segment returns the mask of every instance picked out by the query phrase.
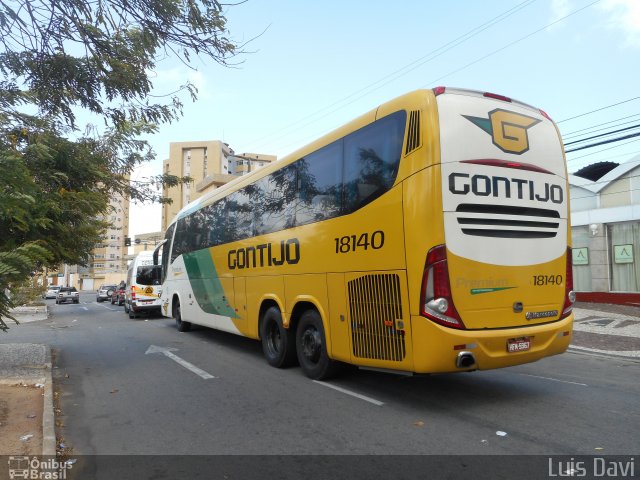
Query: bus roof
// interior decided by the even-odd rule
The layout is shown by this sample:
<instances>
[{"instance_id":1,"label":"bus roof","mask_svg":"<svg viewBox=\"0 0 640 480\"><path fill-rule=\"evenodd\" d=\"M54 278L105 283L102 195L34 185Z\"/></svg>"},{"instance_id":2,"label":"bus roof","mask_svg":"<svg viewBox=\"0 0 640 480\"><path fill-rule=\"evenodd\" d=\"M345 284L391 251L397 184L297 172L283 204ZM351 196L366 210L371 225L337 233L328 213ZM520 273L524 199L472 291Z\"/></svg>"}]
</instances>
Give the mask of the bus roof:
<instances>
[{"instance_id":1,"label":"bus roof","mask_svg":"<svg viewBox=\"0 0 640 480\"><path fill-rule=\"evenodd\" d=\"M421 89L410 92L390 100L359 116L308 144L288 154L282 158L246 175L240 177L218 188L207 193L191 202L180 210L169 224L169 226L175 223L180 219L249 184L267 175L340 138L349 132L354 131L374 121L377 113L380 108L388 104L401 102L406 98L420 94L428 95L453 94L495 98L499 98L540 113L551 120L546 113L528 104L500 95L469 89L445 87L437 87L433 89Z\"/></svg>"}]
</instances>

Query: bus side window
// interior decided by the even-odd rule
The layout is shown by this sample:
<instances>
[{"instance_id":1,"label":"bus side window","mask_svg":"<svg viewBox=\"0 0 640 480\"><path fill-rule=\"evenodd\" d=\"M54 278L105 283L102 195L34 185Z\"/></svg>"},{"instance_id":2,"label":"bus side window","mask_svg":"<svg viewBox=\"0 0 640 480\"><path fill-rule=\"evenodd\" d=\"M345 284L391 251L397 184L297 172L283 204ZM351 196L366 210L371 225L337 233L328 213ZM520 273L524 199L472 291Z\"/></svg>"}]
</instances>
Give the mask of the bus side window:
<instances>
[{"instance_id":1,"label":"bus side window","mask_svg":"<svg viewBox=\"0 0 640 480\"><path fill-rule=\"evenodd\" d=\"M299 199L296 214L296 225L302 225L335 217L341 214L342 182L342 141L340 140L310 154L296 162L298 169Z\"/></svg>"},{"instance_id":2,"label":"bus side window","mask_svg":"<svg viewBox=\"0 0 640 480\"><path fill-rule=\"evenodd\" d=\"M292 164L260 180L254 184L255 190L258 200L254 202L255 224L256 235L270 233L289 228L294 226L296 203L297 199L296 184L296 165Z\"/></svg>"},{"instance_id":3,"label":"bus side window","mask_svg":"<svg viewBox=\"0 0 640 480\"><path fill-rule=\"evenodd\" d=\"M345 189L345 213L350 213L371 202L391 188L397 174L401 155L402 143L406 120L406 112L402 111L390 115L345 137L344 185Z\"/></svg>"}]
</instances>

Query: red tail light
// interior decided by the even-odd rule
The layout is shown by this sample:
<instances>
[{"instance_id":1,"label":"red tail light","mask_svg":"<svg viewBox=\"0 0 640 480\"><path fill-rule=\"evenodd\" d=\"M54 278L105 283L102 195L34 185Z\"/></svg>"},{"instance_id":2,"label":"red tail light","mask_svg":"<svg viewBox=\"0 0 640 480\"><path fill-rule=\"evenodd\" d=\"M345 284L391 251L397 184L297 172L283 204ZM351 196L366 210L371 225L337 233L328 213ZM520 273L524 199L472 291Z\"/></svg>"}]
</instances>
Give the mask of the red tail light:
<instances>
[{"instance_id":1,"label":"red tail light","mask_svg":"<svg viewBox=\"0 0 640 480\"><path fill-rule=\"evenodd\" d=\"M453 328L464 329L465 327L454 305L450 286L445 245L440 245L433 248L428 252L426 264L423 277L421 296L421 315L434 321L442 325Z\"/></svg>"},{"instance_id":2,"label":"red tail light","mask_svg":"<svg viewBox=\"0 0 640 480\"><path fill-rule=\"evenodd\" d=\"M512 100L508 97L488 92L485 92L483 95L484 97L489 98L495 99L507 102L512 102Z\"/></svg>"},{"instance_id":3,"label":"red tail light","mask_svg":"<svg viewBox=\"0 0 640 480\"><path fill-rule=\"evenodd\" d=\"M446 87L442 86L438 86L438 87L433 88L433 93L434 91L435 96L441 95L441 94L445 93Z\"/></svg>"},{"instance_id":4,"label":"red tail light","mask_svg":"<svg viewBox=\"0 0 640 480\"><path fill-rule=\"evenodd\" d=\"M131 288L131 300L133 301L137 300L136 299L135 287L133 285Z\"/></svg>"},{"instance_id":5,"label":"red tail light","mask_svg":"<svg viewBox=\"0 0 640 480\"><path fill-rule=\"evenodd\" d=\"M572 256L572 249L569 247L567 250L566 266L565 287L565 294L563 307L562 312L560 319L566 318L571 314L576 297L573 288Z\"/></svg>"}]
</instances>

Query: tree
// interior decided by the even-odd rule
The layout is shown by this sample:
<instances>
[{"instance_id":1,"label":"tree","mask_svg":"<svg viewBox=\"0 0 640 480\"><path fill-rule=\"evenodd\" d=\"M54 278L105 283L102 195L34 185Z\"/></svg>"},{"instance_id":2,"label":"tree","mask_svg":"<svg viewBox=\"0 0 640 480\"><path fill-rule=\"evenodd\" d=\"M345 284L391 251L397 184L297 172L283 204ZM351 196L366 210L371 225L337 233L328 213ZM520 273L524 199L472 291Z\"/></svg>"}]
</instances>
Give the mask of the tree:
<instances>
[{"instance_id":1,"label":"tree","mask_svg":"<svg viewBox=\"0 0 640 480\"><path fill-rule=\"evenodd\" d=\"M153 97L151 76L158 62L168 58L177 59L190 69L194 58L203 57L224 65L241 52L241 46L229 38L221 3L213 0L0 0L0 192L0 329L6 330L5 320L12 305L7 293L11 285L21 282L33 271L65 263L85 265L104 231L111 197L118 194L136 201L167 202L153 187L174 186L189 179L166 175L155 176L149 183L130 183L129 176L137 165L154 158L154 153L143 137L155 132L159 124L176 120L182 113L181 95L188 94L195 101L198 92L192 84L176 85L176 91L168 96ZM100 126L79 130L78 113L101 120Z\"/></svg>"}]
</instances>

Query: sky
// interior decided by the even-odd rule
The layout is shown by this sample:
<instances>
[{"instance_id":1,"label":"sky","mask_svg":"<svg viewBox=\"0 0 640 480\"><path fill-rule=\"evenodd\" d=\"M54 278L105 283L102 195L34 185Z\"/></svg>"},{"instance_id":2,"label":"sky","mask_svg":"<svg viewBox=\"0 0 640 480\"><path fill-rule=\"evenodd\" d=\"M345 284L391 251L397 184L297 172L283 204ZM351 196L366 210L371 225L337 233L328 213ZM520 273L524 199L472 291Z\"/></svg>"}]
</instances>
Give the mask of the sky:
<instances>
[{"instance_id":1,"label":"sky","mask_svg":"<svg viewBox=\"0 0 640 480\"><path fill-rule=\"evenodd\" d=\"M184 115L179 121L163 126L149 140L156 153L157 159L134 172L134 180L161 173L163 159L169 158L169 142L211 140L225 140L236 153L262 153L282 157L382 103L413 90L443 85L498 93L541 108L555 120L566 143L605 132L640 125L640 0L430 0L328 0L321 2L298 0L251 0L224 8L230 38L243 45L244 53L231 60L233 67L224 67L210 60L197 59L193 71L170 59L157 63L154 84L156 94L167 94L189 79L200 90L196 103L184 96ZM569 172L599 161L627 162L640 153L640 136L630 139L566 154ZM130 205L130 236L160 230L161 210L159 206Z\"/></svg>"}]
</instances>

